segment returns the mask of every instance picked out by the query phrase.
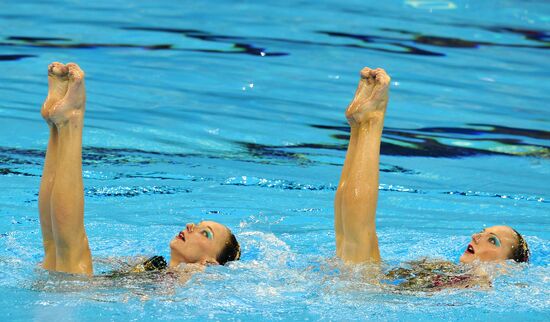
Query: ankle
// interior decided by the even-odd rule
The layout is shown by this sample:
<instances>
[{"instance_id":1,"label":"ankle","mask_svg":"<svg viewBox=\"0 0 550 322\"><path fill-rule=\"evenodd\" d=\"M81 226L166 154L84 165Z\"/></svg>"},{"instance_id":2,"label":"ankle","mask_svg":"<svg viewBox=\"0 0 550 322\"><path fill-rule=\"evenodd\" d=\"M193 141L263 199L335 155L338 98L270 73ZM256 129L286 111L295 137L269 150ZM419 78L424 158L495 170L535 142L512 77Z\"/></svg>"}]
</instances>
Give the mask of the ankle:
<instances>
[{"instance_id":1,"label":"ankle","mask_svg":"<svg viewBox=\"0 0 550 322\"><path fill-rule=\"evenodd\" d=\"M71 142L74 140L81 142L82 138L83 128L83 122L75 119L69 119L64 122L58 125L56 125L59 133L59 137L66 142Z\"/></svg>"},{"instance_id":2,"label":"ankle","mask_svg":"<svg viewBox=\"0 0 550 322\"><path fill-rule=\"evenodd\" d=\"M52 117L51 120L55 125L59 131L61 131L66 128L75 129L82 129L83 125L83 118L84 120L83 110L71 110L68 114L61 117Z\"/></svg>"},{"instance_id":3,"label":"ankle","mask_svg":"<svg viewBox=\"0 0 550 322\"><path fill-rule=\"evenodd\" d=\"M383 126L385 114L384 111L373 111L360 115L360 117L354 117L348 118L348 122L352 128L362 129L367 128L369 129L374 128L382 128Z\"/></svg>"}]
</instances>

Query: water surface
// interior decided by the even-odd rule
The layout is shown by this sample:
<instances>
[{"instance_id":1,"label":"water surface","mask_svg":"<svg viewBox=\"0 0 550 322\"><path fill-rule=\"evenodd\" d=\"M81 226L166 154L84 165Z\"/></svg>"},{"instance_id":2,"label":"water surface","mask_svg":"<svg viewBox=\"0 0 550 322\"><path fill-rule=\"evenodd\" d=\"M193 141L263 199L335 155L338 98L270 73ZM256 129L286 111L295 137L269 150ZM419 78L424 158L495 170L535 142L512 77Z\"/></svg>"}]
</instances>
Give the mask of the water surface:
<instances>
[{"instance_id":1,"label":"water surface","mask_svg":"<svg viewBox=\"0 0 550 322\"><path fill-rule=\"evenodd\" d=\"M0 9L0 184L0 286L2 291L0 315L12 320L33 320L188 319L361 320L519 319L544 320L549 314L549 139L548 89L550 5L543 1L350 1L297 2L255 1L205 3L162 1L135 4L117 0L101 2L13 2ZM235 230L243 248L242 261L223 267L211 267L182 286L161 281L110 285L55 277L35 268L42 255L37 209L37 196L48 131L38 112L47 92L46 67L51 61L76 62L86 71L88 98L84 136L84 178L86 201L86 225L98 275L108 268L109 259L168 253L167 243L185 223L207 219L221 221ZM378 227L382 256L389 266L425 256L456 261L474 232L495 224L511 225L524 234L532 250L532 262L494 279L492 290L452 290L429 294L395 294L360 279L358 272L342 272L335 261L332 203L350 132L342 114L354 93L361 67L384 67L392 77L391 99L385 124L382 147Z\"/></svg>"}]
</instances>

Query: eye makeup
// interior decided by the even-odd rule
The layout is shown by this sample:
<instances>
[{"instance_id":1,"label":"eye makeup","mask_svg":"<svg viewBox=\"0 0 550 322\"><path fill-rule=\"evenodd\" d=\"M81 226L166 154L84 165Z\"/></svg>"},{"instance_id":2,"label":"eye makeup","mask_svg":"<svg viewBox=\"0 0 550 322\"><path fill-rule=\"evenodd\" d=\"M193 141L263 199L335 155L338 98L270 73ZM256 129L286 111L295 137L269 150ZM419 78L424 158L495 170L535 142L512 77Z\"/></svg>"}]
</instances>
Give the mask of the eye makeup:
<instances>
[{"instance_id":1,"label":"eye makeup","mask_svg":"<svg viewBox=\"0 0 550 322\"><path fill-rule=\"evenodd\" d=\"M209 239L213 239L213 233L209 230L203 230L202 232L204 236L208 238Z\"/></svg>"},{"instance_id":2,"label":"eye makeup","mask_svg":"<svg viewBox=\"0 0 550 322\"><path fill-rule=\"evenodd\" d=\"M491 243L497 247L500 247L501 246L501 242L500 242L499 238L493 235L488 239L490 243Z\"/></svg>"}]
</instances>

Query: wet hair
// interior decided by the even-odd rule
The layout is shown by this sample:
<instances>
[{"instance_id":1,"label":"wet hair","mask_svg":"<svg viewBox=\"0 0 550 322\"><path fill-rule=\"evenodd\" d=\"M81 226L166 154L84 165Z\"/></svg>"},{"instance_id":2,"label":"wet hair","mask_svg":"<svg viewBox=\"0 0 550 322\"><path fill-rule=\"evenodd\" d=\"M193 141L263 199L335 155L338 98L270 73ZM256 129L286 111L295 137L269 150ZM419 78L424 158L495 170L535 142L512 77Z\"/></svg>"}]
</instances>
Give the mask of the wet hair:
<instances>
[{"instance_id":1,"label":"wet hair","mask_svg":"<svg viewBox=\"0 0 550 322\"><path fill-rule=\"evenodd\" d=\"M225 243L224 247L218 255L216 259L220 265L224 265L228 262L238 260L240 259L240 246L234 234L228 229L230 235L228 239Z\"/></svg>"},{"instance_id":2,"label":"wet hair","mask_svg":"<svg viewBox=\"0 0 550 322\"><path fill-rule=\"evenodd\" d=\"M528 262L529 260L530 255L530 251L526 241L525 240L521 235L521 234L514 229L512 227L512 229L515 233L517 237L518 241L517 245L512 247L512 253L510 259L513 259L514 261L519 263Z\"/></svg>"}]
</instances>

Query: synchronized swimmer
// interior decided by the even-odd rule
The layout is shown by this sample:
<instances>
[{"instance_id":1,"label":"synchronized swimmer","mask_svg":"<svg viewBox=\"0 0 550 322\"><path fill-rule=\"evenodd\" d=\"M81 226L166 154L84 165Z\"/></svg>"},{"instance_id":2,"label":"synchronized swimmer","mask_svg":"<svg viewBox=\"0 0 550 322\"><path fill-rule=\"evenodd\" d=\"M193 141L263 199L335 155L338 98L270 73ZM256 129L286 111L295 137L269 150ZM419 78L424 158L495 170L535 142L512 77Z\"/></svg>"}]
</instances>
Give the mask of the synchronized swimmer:
<instances>
[{"instance_id":1,"label":"synchronized swimmer","mask_svg":"<svg viewBox=\"0 0 550 322\"><path fill-rule=\"evenodd\" d=\"M82 175L82 135L86 96L84 82L84 72L75 64L52 63L48 69L49 91L41 112L50 129L50 136L45 159L39 195L39 209L44 251L42 266L46 270L89 275L93 275L92 257L84 225L84 197ZM364 68L360 73L361 77L354 98L344 113L351 127L351 134L343 168L334 203L334 223L336 239L336 255L347 263L377 263L381 261L375 222L378 194L380 146L384 119L389 97L390 78L383 69ZM196 225L190 223L170 241L170 257L168 265L161 256L155 256L143 264L153 269L175 268L182 263L211 264L222 264L240 259L240 247L234 235L228 227L213 221L204 221ZM498 262L511 259L517 262L528 262L529 250L526 242L518 232L507 226L492 226L472 235L472 240L460 258L460 263L487 262Z\"/></svg>"},{"instance_id":2,"label":"synchronized swimmer","mask_svg":"<svg viewBox=\"0 0 550 322\"><path fill-rule=\"evenodd\" d=\"M44 251L43 268L47 270L89 275L93 275L92 259L87 236L84 225L84 195L82 175L82 135L86 96L84 81L84 72L75 64L51 63L48 69L48 94L41 111L43 117L49 125L50 133L39 194L39 209ZM229 261L238 260L240 256L240 247L233 233L225 225L212 221L203 221L197 225L189 224L170 241L170 253L169 268L174 268L183 263L212 264L224 264ZM146 268L165 268L166 264L163 258L156 256L145 263Z\"/></svg>"},{"instance_id":3,"label":"synchronized swimmer","mask_svg":"<svg viewBox=\"0 0 550 322\"><path fill-rule=\"evenodd\" d=\"M380 254L376 230L375 219L378 195L380 146L385 113L389 98L389 91L390 78L383 69L374 69L365 68L360 72L361 76L355 96L346 111L346 117L351 127L351 134L344 164L334 203L336 242L336 254L345 261L355 263L366 262L380 262ZM471 263L477 260L482 262L501 261L512 259L516 262L527 262L529 258L529 250L525 241L521 235L511 227L505 226L492 226L472 235L472 240L460 258L460 263Z\"/></svg>"}]
</instances>

